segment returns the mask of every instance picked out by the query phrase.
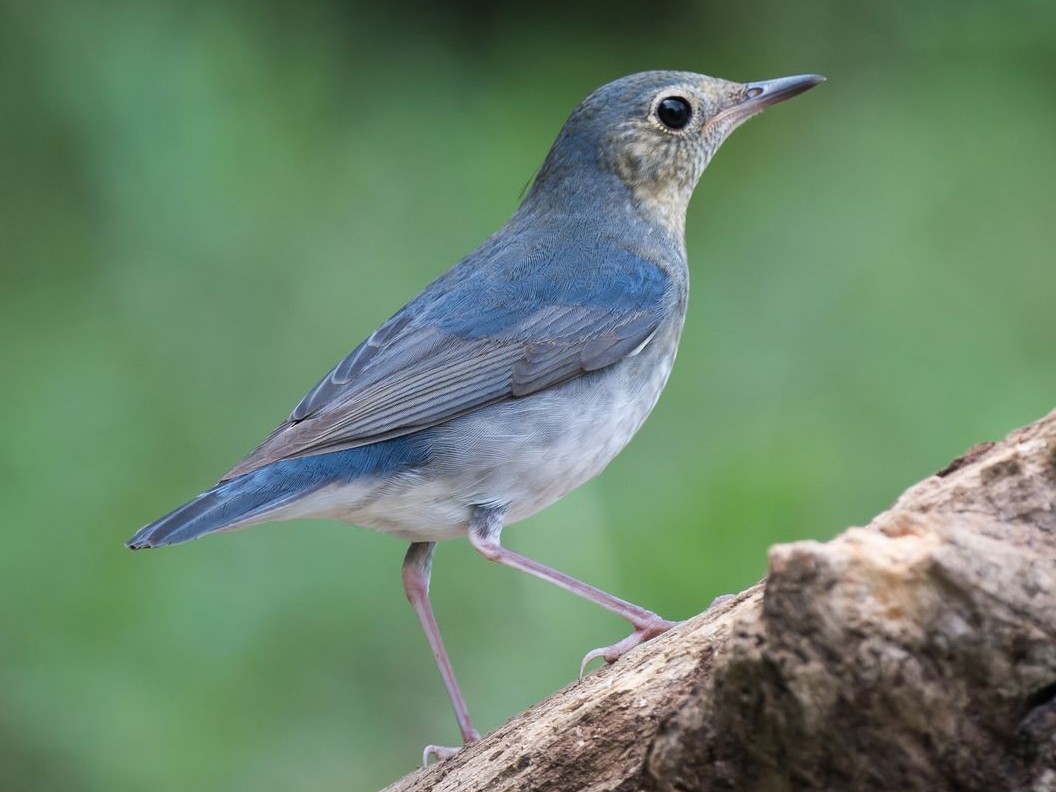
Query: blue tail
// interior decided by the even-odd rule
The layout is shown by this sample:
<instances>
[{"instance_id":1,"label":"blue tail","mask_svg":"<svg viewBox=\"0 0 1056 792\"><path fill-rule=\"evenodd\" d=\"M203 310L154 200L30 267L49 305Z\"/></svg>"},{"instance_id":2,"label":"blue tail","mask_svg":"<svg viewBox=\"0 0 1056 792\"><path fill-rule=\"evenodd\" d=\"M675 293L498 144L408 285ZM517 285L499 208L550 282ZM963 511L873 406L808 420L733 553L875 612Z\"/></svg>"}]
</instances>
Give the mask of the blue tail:
<instances>
[{"instance_id":1,"label":"blue tail","mask_svg":"<svg viewBox=\"0 0 1056 792\"><path fill-rule=\"evenodd\" d=\"M270 488L262 486L257 475L258 470L244 476L220 484L139 530L125 545L134 550L177 544L251 520L255 516L268 512L292 502L293 497L275 497L276 493Z\"/></svg>"},{"instance_id":2,"label":"blue tail","mask_svg":"<svg viewBox=\"0 0 1056 792\"><path fill-rule=\"evenodd\" d=\"M249 523L266 521L269 515L326 485L343 483L367 476L381 476L420 466L426 461L425 444L413 435L331 453L280 461L219 484L166 515L140 529L125 545L134 550L177 544L215 532Z\"/></svg>"}]
</instances>

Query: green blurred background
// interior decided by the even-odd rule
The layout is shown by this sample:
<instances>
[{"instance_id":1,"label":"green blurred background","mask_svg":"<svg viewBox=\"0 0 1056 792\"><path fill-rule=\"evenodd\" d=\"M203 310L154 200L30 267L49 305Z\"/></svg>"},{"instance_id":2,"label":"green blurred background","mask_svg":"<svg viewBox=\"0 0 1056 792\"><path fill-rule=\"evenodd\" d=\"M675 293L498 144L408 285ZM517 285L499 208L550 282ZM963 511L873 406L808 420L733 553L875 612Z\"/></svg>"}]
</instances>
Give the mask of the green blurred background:
<instances>
[{"instance_id":1,"label":"green blurred background","mask_svg":"<svg viewBox=\"0 0 1056 792\"><path fill-rule=\"evenodd\" d=\"M830 536L865 520L972 443L1002 435L1056 407L1053 300L1056 293L1056 2L916 2L596 3L558 10L535 6L246 2L25 2L0 5L0 329L4 408L0 414L0 790L373 790L413 768L423 744L457 740L456 726L431 657L399 585L402 542L330 522L278 524L134 557L121 546L136 528L205 488L271 429L320 375L419 289L506 220L569 110L596 85L637 69L684 68L745 81L816 70L830 82L738 130L703 179L687 221L694 292L678 365L653 419L602 478L507 534L509 545L676 619L762 577L770 543ZM478 726L488 731L573 679L582 653L626 634L621 622L551 587L486 563L457 541L440 546L433 583L437 613Z\"/></svg>"}]
</instances>

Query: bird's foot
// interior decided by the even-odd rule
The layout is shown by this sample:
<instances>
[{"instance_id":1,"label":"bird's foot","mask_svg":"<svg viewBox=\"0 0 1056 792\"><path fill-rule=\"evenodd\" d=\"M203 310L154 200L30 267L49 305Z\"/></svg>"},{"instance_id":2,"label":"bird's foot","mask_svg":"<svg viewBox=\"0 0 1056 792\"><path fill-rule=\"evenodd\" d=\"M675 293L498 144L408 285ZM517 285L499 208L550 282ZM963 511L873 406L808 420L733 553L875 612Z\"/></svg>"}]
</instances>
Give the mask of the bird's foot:
<instances>
[{"instance_id":1,"label":"bird's foot","mask_svg":"<svg viewBox=\"0 0 1056 792\"><path fill-rule=\"evenodd\" d=\"M723 594L715 597L709 605L706 611L710 611L736 598L736 594Z\"/></svg>"},{"instance_id":2,"label":"bird's foot","mask_svg":"<svg viewBox=\"0 0 1056 792\"><path fill-rule=\"evenodd\" d=\"M471 732L464 734L464 745L459 747L453 747L429 744L424 748L422 756L422 767L428 767L430 755L435 757L438 762L444 760L453 756L470 744L480 739L480 734L474 728Z\"/></svg>"},{"instance_id":3,"label":"bird's foot","mask_svg":"<svg viewBox=\"0 0 1056 792\"><path fill-rule=\"evenodd\" d=\"M437 761L441 761L450 757L459 752L463 748L436 745L430 744L424 748L422 756L422 766L427 768L431 756L435 757Z\"/></svg>"},{"instance_id":4,"label":"bird's foot","mask_svg":"<svg viewBox=\"0 0 1056 792\"><path fill-rule=\"evenodd\" d=\"M634 647L651 639L669 630L677 624L654 615L652 619L635 624L632 633L622 640L612 645L595 649L587 653L581 663L579 677L583 677L589 664L597 658L602 658L606 664L611 664L617 661L621 656Z\"/></svg>"}]
</instances>

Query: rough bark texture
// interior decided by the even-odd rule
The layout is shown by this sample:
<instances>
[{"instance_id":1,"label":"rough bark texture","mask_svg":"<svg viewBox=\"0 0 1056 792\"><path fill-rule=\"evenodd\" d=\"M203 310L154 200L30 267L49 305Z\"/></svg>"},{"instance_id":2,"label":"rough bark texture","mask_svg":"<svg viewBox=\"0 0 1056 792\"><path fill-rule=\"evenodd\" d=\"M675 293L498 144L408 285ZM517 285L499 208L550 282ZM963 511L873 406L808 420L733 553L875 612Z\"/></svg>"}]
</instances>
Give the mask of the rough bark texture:
<instances>
[{"instance_id":1,"label":"rough bark texture","mask_svg":"<svg viewBox=\"0 0 1056 792\"><path fill-rule=\"evenodd\" d=\"M808 541L773 547L766 580L625 656L618 663L564 689L450 759L407 776L386 791L628 790L782 792L786 790L1031 790L1056 790L1056 412L1001 441L977 446L937 474L917 484L866 528L852 528L828 543Z\"/></svg>"}]
</instances>

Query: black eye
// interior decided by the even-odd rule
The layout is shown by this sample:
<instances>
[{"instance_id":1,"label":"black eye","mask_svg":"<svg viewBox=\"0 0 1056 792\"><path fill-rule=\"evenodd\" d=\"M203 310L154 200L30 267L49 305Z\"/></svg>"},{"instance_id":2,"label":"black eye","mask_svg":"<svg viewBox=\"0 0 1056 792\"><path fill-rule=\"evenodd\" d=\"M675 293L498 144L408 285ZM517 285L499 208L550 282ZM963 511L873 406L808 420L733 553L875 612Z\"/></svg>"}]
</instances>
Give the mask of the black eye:
<instances>
[{"instance_id":1,"label":"black eye","mask_svg":"<svg viewBox=\"0 0 1056 792\"><path fill-rule=\"evenodd\" d=\"M656 113L660 121L667 127L675 130L684 128L688 123L692 115L692 109L689 103L685 98L678 96L670 96L661 100L657 106Z\"/></svg>"}]
</instances>

